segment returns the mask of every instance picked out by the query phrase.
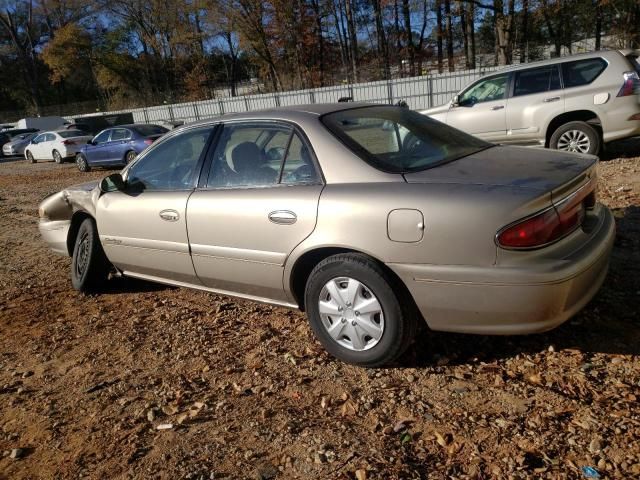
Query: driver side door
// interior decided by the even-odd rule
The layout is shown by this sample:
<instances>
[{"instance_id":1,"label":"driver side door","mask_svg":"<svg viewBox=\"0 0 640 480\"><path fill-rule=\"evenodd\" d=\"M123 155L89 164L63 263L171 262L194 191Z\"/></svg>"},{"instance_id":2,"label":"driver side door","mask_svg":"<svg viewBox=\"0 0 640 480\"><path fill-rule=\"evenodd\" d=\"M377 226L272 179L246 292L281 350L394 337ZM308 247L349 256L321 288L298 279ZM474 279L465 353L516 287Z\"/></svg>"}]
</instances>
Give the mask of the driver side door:
<instances>
[{"instance_id":1,"label":"driver side door","mask_svg":"<svg viewBox=\"0 0 640 480\"><path fill-rule=\"evenodd\" d=\"M507 131L506 112L507 99L510 79L510 74L506 73L485 78L472 85L459 96L457 105L453 103L447 115L446 123L463 131L488 141L500 142L505 140Z\"/></svg>"},{"instance_id":2,"label":"driver side door","mask_svg":"<svg viewBox=\"0 0 640 480\"><path fill-rule=\"evenodd\" d=\"M199 284L190 255L186 221L186 210L187 202L194 189L214 129L213 125L193 127L170 136L155 145L137 159L125 173L125 190L102 194L97 204L96 213L99 236L107 257L117 267L129 276L176 284Z\"/></svg>"},{"instance_id":3,"label":"driver side door","mask_svg":"<svg viewBox=\"0 0 640 480\"><path fill-rule=\"evenodd\" d=\"M111 134L111 129L100 132L96 137L92 138L92 143L87 145L85 149L85 153L88 162L92 165L97 165L104 163L105 157L105 146L108 142Z\"/></svg>"}]
</instances>

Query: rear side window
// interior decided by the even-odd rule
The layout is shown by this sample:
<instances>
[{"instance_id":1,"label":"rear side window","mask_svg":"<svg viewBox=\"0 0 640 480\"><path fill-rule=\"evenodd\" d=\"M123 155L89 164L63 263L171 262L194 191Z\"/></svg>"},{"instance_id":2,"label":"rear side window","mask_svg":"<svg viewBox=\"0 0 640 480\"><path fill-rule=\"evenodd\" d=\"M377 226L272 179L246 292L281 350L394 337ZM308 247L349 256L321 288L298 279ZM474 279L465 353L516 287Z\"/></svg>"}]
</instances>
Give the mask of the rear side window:
<instances>
[{"instance_id":1,"label":"rear side window","mask_svg":"<svg viewBox=\"0 0 640 480\"><path fill-rule=\"evenodd\" d=\"M515 72L515 77L514 96L519 96L537 93L542 93L548 91L560 89L560 80L557 65L527 70Z\"/></svg>"},{"instance_id":2,"label":"rear side window","mask_svg":"<svg viewBox=\"0 0 640 480\"><path fill-rule=\"evenodd\" d=\"M593 58L589 59L581 60L570 62L562 63L562 71L564 86L566 88L581 86L590 84L604 71L607 65L606 61L601 58Z\"/></svg>"}]
</instances>

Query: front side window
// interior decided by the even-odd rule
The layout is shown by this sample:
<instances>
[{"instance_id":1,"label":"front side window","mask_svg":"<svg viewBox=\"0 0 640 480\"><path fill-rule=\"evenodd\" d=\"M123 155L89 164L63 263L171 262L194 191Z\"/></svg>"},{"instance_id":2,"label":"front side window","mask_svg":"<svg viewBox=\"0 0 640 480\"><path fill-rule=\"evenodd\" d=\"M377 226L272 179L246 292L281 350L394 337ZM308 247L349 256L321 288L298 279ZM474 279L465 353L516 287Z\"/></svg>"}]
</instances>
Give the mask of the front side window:
<instances>
[{"instance_id":1,"label":"front side window","mask_svg":"<svg viewBox=\"0 0 640 480\"><path fill-rule=\"evenodd\" d=\"M403 107L380 107L363 107L340 111L325 115L320 119L326 127L351 150L372 166L383 171L393 173L406 173L423 170L444 163L452 161L488 148L493 145L418 113ZM381 142L377 137L381 131L386 132L385 141ZM387 148L382 148L383 143Z\"/></svg>"},{"instance_id":2,"label":"front side window","mask_svg":"<svg viewBox=\"0 0 640 480\"><path fill-rule=\"evenodd\" d=\"M567 88L587 85L594 81L605 69L607 65L606 61L601 58L593 58L562 63L562 72L564 87Z\"/></svg>"},{"instance_id":3,"label":"front side window","mask_svg":"<svg viewBox=\"0 0 640 480\"><path fill-rule=\"evenodd\" d=\"M193 188L196 169L200 158L203 154L209 137L214 127L209 126L190 129L180 133L156 145L129 169L127 177L127 183L132 189L153 190L183 190Z\"/></svg>"},{"instance_id":4,"label":"front side window","mask_svg":"<svg viewBox=\"0 0 640 480\"><path fill-rule=\"evenodd\" d=\"M46 138L46 134L41 134L34 138L33 143L37 143L44 142Z\"/></svg>"},{"instance_id":5,"label":"front side window","mask_svg":"<svg viewBox=\"0 0 640 480\"><path fill-rule=\"evenodd\" d=\"M560 80L557 65L552 66L532 69L515 72L514 96L519 96L545 92L560 89Z\"/></svg>"},{"instance_id":6,"label":"front side window","mask_svg":"<svg viewBox=\"0 0 640 480\"><path fill-rule=\"evenodd\" d=\"M459 104L462 106L466 106L484 102L504 99L506 97L509 75L507 74L503 74L488 78L477 83L462 94L459 99Z\"/></svg>"},{"instance_id":7,"label":"front side window","mask_svg":"<svg viewBox=\"0 0 640 480\"><path fill-rule=\"evenodd\" d=\"M97 144L105 143L109 141L109 136L111 132L111 130L105 130L96 136L93 140L94 143Z\"/></svg>"}]
</instances>

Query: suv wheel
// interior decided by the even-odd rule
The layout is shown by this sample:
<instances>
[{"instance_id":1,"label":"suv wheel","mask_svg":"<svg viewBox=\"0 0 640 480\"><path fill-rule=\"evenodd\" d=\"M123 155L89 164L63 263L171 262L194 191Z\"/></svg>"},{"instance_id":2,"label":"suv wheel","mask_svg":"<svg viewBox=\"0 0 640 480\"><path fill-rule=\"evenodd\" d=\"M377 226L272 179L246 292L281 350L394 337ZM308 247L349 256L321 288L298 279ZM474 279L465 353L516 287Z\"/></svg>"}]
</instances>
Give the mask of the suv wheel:
<instances>
[{"instance_id":1,"label":"suv wheel","mask_svg":"<svg viewBox=\"0 0 640 480\"><path fill-rule=\"evenodd\" d=\"M330 354L343 361L367 367L374 367L386 364L398 358L410 344L415 335L416 317L413 302L400 288L395 288L394 281L375 261L362 254L338 254L325 259L314 268L307 283L305 293L305 303L310 324L316 336Z\"/></svg>"},{"instance_id":2,"label":"suv wheel","mask_svg":"<svg viewBox=\"0 0 640 480\"><path fill-rule=\"evenodd\" d=\"M550 147L559 150L581 153L585 153L597 155L600 151L601 143L600 137L597 131L590 125L584 122L578 121L574 121L565 124L556 129L552 135L550 141Z\"/></svg>"}]
</instances>

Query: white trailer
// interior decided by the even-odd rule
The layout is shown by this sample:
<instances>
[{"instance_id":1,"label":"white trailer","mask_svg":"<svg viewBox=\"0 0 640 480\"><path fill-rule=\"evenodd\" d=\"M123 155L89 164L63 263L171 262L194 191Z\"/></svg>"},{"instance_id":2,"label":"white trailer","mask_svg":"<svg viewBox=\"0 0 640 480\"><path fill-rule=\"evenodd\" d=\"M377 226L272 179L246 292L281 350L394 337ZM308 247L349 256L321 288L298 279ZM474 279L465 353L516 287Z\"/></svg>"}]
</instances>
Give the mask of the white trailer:
<instances>
[{"instance_id":1,"label":"white trailer","mask_svg":"<svg viewBox=\"0 0 640 480\"><path fill-rule=\"evenodd\" d=\"M21 119L17 122L16 127L18 129L23 129L34 128L42 131L49 130L55 130L62 127L67 121L63 117L55 116L47 116L45 117L29 117Z\"/></svg>"}]
</instances>

